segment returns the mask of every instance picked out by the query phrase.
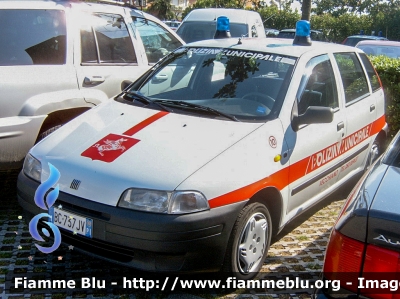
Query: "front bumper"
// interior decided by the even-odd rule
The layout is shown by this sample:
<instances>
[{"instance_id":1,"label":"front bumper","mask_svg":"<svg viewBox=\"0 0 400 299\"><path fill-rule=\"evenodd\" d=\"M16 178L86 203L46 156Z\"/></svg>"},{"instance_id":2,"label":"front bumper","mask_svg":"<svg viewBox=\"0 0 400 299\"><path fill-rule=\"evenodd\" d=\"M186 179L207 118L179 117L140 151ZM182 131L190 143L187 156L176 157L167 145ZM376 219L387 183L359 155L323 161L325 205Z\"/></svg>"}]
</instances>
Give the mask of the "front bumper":
<instances>
[{"instance_id":1,"label":"front bumper","mask_svg":"<svg viewBox=\"0 0 400 299\"><path fill-rule=\"evenodd\" d=\"M62 205L64 209L79 215L93 219L93 238L74 235L66 230L60 229L63 242L74 246L85 253L127 266L147 271L166 272L184 272L217 271L221 268L232 228L240 211L247 202L242 202L197 213L181 215L167 215L130 210L102 204L61 192L54 206ZM35 205L33 198L39 183L28 178L22 171L18 177L17 191L18 201L22 207L27 221L43 211Z\"/></svg>"}]
</instances>

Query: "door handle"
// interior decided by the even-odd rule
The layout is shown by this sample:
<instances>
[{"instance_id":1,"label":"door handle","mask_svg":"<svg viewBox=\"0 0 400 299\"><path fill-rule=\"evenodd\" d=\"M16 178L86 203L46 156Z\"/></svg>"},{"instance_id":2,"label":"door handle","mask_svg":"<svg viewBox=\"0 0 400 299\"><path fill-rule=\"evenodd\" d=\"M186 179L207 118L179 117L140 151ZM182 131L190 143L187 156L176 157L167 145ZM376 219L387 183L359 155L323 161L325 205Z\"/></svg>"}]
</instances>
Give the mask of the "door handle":
<instances>
[{"instance_id":1,"label":"door handle","mask_svg":"<svg viewBox=\"0 0 400 299\"><path fill-rule=\"evenodd\" d=\"M370 107L370 112L374 111L375 110L375 106L373 103Z\"/></svg>"},{"instance_id":2,"label":"door handle","mask_svg":"<svg viewBox=\"0 0 400 299\"><path fill-rule=\"evenodd\" d=\"M337 131L339 131L343 129L344 129L344 122L339 122L337 125Z\"/></svg>"},{"instance_id":3,"label":"door handle","mask_svg":"<svg viewBox=\"0 0 400 299\"><path fill-rule=\"evenodd\" d=\"M101 83L105 81L105 77L104 76L94 75L92 76L86 76L84 79L84 83L88 85L93 85Z\"/></svg>"},{"instance_id":4,"label":"door handle","mask_svg":"<svg viewBox=\"0 0 400 299\"><path fill-rule=\"evenodd\" d=\"M155 76L153 80L160 81L166 81L168 79L168 75L166 74L159 74Z\"/></svg>"}]
</instances>

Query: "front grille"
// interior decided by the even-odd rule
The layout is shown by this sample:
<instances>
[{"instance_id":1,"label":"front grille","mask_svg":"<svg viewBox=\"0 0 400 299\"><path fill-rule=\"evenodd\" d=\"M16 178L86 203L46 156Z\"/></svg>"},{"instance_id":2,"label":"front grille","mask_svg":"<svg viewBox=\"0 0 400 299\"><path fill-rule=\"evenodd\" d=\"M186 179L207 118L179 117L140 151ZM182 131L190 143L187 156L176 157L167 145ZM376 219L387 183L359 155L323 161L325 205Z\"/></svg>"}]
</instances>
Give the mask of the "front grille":
<instances>
[{"instance_id":1,"label":"front grille","mask_svg":"<svg viewBox=\"0 0 400 299\"><path fill-rule=\"evenodd\" d=\"M78 190L79 186L81 182L80 180L74 179L71 184L70 187L71 189Z\"/></svg>"}]
</instances>

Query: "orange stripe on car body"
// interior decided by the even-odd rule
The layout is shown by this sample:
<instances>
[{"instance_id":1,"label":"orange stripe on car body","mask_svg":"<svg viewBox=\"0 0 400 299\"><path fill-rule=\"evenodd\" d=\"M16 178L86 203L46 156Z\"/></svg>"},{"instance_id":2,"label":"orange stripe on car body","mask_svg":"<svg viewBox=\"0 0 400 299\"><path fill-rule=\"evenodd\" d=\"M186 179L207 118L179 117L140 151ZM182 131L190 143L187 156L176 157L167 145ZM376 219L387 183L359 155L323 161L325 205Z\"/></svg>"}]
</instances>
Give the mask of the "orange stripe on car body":
<instances>
[{"instance_id":1,"label":"orange stripe on car body","mask_svg":"<svg viewBox=\"0 0 400 299\"><path fill-rule=\"evenodd\" d=\"M125 135L132 136L144 128L148 126L157 120L168 114L170 112L165 111L161 111L144 120L138 124L129 129L125 132L122 134Z\"/></svg>"},{"instance_id":2,"label":"orange stripe on car body","mask_svg":"<svg viewBox=\"0 0 400 299\"><path fill-rule=\"evenodd\" d=\"M314 154L301 160L272 174L271 175L256 182L238 189L227 193L209 200L210 209L238 202L247 200L259 191L267 187L274 187L279 190L282 190L290 184L296 181L308 173L307 170L311 159L315 154ZM349 135L350 136L366 128L369 128L369 136L372 136L380 132L386 123L385 114L377 120L354 133ZM348 148L336 157L332 161L340 157L350 149ZM312 170L311 172L318 169L319 167ZM358 143L351 147L355 147Z\"/></svg>"}]
</instances>

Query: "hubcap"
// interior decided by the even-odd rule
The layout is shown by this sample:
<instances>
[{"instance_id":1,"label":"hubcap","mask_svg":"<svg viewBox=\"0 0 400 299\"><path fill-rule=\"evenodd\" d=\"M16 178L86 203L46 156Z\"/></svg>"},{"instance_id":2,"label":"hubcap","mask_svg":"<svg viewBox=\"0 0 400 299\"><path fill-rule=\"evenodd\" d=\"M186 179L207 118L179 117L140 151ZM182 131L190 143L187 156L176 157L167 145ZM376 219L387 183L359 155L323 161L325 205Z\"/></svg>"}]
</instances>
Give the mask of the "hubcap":
<instances>
[{"instance_id":1,"label":"hubcap","mask_svg":"<svg viewBox=\"0 0 400 299\"><path fill-rule=\"evenodd\" d=\"M266 218L263 213L255 213L250 217L241 233L239 240L237 257L237 261L240 272L246 274L257 268L258 265L262 262L262 258L266 249L267 236L267 232L268 226Z\"/></svg>"}]
</instances>

